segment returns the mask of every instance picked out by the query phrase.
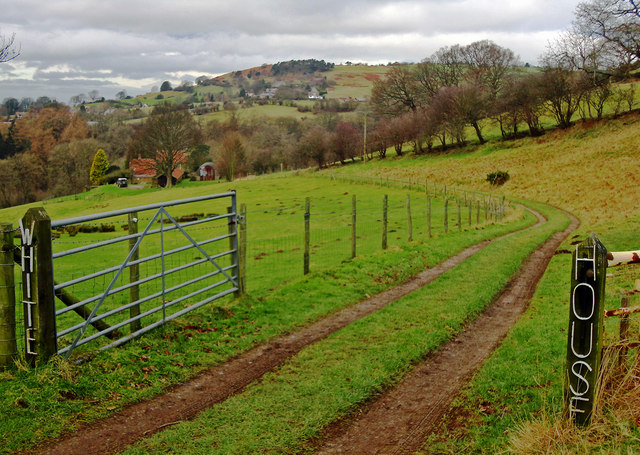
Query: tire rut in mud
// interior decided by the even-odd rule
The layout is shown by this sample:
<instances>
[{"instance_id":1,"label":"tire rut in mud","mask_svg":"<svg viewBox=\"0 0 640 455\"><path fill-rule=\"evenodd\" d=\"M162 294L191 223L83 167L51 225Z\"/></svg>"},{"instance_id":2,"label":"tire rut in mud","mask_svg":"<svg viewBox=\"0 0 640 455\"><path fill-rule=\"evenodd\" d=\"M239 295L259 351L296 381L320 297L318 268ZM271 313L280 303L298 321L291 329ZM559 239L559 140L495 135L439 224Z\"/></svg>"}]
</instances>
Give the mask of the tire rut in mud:
<instances>
[{"instance_id":1,"label":"tire rut in mud","mask_svg":"<svg viewBox=\"0 0 640 455\"><path fill-rule=\"evenodd\" d=\"M513 278L495 302L481 316L467 325L461 334L417 366L405 379L349 419L331 425L325 432L324 438L314 443L318 454L411 454L418 450L435 425L447 410L460 389L469 381L473 374L491 354L525 310L549 261L560 244L580 224L576 218L570 215L571 223L566 229L553 235L539 248L528 257L517 276Z\"/></svg>"},{"instance_id":2,"label":"tire rut in mud","mask_svg":"<svg viewBox=\"0 0 640 455\"><path fill-rule=\"evenodd\" d=\"M396 300L428 284L447 271L471 257L492 242L514 234L519 230L473 245L439 264L418 274L402 284L342 310L290 335L283 336L245 352L221 365L209 369L189 382L172 387L165 393L150 400L129 406L112 416L87 425L73 433L56 440L46 442L38 448L27 451L31 454L54 454L75 455L116 453L139 440L180 422L193 419L202 411L238 393L245 387L298 353L305 347L320 340ZM544 222L543 216L531 210L538 219L537 223L525 229L530 229Z\"/></svg>"}]
</instances>

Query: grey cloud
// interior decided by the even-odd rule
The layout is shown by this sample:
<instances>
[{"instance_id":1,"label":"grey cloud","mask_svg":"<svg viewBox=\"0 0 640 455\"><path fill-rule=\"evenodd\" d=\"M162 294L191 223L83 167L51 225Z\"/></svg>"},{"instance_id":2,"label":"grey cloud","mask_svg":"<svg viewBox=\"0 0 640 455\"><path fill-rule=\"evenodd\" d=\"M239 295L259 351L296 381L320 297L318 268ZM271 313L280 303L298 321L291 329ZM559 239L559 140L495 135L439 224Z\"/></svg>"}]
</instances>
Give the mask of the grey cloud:
<instances>
[{"instance_id":1,"label":"grey cloud","mask_svg":"<svg viewBox=\"0 0 640 455\"><path fill-rule=\"evenodd\" d=\"M348 60L378 62L402 60L417 61L429 55L441 46L487 38L512 49L525 60L534 62L545 46L544 38L569 25L577 0L492 0L429 0L417 1L357 0L329 0L325 1L275 0L268 2L258 0L226 1L192 0L180 2L166 0L140 1L107 0L99 2L64 0L22 0L4 5L0 25L0 33L15 33L22 46L21 65L30 68L29 78L11 64L0 64L0 100L21 87L59 90L58 100L66 100L71 95L97 88L101 91L113 86L113 93L101 93L111 97L119 89L115 80L131 80L131 86L123 87L132 94L141 92L140 85L150 78L159 81L170 79L174 73L213 74L295 58L320 58L338 62ZM77 82L77 90L70 92L74 85L69 83ZM61 78L76 78L70 82Z\"/></svg>"}]
</instances>

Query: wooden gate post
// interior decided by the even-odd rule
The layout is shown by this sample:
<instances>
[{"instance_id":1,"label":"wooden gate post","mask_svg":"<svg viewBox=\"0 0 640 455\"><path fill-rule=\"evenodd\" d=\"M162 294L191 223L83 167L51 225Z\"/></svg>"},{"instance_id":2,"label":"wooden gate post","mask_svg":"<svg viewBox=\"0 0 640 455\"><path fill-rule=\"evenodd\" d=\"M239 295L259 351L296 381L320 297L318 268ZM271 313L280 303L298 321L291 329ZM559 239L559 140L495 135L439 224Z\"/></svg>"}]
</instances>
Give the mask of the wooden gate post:
<instances>
[{"instance_id":1,"label":"wooden gate post","mask_svg":"<svg viewBox=\"0 0 640 455\"><path fill-rule=\"evenodd\" d=\"M128 234L131 235L138 234L138 212L133 212L128 214ZM136 283L140 279L139 265L138 263L129 265L129 283ZM139 284L135 284L129 289L130 297L130 304L139 300ZM133 333L141 329L142 327L140 319L130 321L130 332ZM130 318L133 318L140 315L140 305L138 304L129 308ZM137 248L133 253L130 259L131 263L139 260L139 251ZM129 238L129 251L132 251L136 244L138 239L134 237L135 238Z\"/></svg>"},{"instance_id":2,"label":"wooden gate post","mask_svg":"<svg viewBox=\"0 0 640 455\"><path fill-rule=\"evenodd\" d=\"M445 195L444 210L444 226L445 234L448 233L448 204L449 202L448 197L447 199Z\"/></svg>"},{"instance_id":3,"label":"wooden gate post","mask_svg":"<svg viewBox=\"0 0 640 455\"><path fill-rule=\"evenodd\" d=\"M15 328L15 293L14 270L14 259L13 252L14 248L13 233L13 225L10 223L0 223L0 371L6 369L12 365L14 359L17 355L16 326Z\"/></svg>"},{"instance_id":4,"label":"wooden gate post","mask_svg":"<svg viewBox=\"0 0 640 455\"><path fill-rule=\"evenodd\" d=\"M429 195L427 195L427 216L428 234L428 238L432 238L431 214L431 199Z\"/></svg>"},{"instance_id":5,"label":"wooden gate post","mask_svg":"<svg viewBox=\"0 0 640 455\"><path fill-rule=\"evenodd\" d=\"M20 222L22 237L22 264L23 300L25 320L26 360L30 365L43 364L57 352L56 323L55 310L51 234L51 220L43 207L29 209Z\"/></svg>"},{"instance_id":6,"label":"wooden gate post","mask_svg":"<svg viewBox=\"0 0 640 455\"><path fill-rule=\"evenodd\" d=\"M356 223L357 219L356 204L357 202L356 195L352 195L352 218L351 253L351 259L356 258L356 238L357 234Z\"/></svg>"},{"instance_id":7,"label":"wooden gate post","mask_svg":"<svg viewBox=\"0 0 640 455\"><path fill-rule=\"evenodd\" d=\"M594 233L589 238L579 244L573 254L571 278L570 309L568 333L567 358L564 393L564 410L566 416L580 426L585 426L589 424L594 408L601 357L604 297L607 261L607 251Z\"/></svg>"},{"instance_id":8,"label":"wooden gate post","mask_svg":"<svg viewBox=\"0 0 640 455\"><path fill-rule=\"evenodd\" d=\"M410 194L407 194L406 207L407 211L408 227L408 242L412 242L413 240L413 229L411 211L411 205Z\"/></svg>"}]
</instances>

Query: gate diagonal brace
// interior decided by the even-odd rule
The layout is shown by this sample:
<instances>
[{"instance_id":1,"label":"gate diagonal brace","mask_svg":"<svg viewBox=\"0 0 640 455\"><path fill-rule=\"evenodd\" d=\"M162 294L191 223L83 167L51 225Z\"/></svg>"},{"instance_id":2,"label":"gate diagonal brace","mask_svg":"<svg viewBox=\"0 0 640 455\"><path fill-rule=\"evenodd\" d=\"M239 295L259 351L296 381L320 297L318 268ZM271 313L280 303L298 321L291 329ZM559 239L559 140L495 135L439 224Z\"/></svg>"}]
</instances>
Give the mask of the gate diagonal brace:
<instances>
[{"instance_id":1,"label":"gate diagonal brace","mask_svg":"<svg viewBox=\"0 0 640 455\"><path fill-rule=\"evenodd\" d=\"M143 238L148 232L157 219L163 208L161 208L153 217L137 241L134 247L129 252L125 260L118 270L106 289L102 296L91 312L67 352L65 358L68 359L72 351L73 351L84 334L88 325L91 324L93 318L122 273L122 272L127 266L133 255L137 250Z\"/></svg>"},{"instance_id":2,"label":"gate diagonal brace","mask_svg":"<svg viewBox=\"0 0 640 455\"><path fill-rule=\"evenodd\" d=\"M161 209L164 213L175 226L207 259L207 260L219 270L235 287L238 287L238 282L228 275L204 250L201 246L186 233L175 219L163 208Z\"/></svg>"}]
</instances>

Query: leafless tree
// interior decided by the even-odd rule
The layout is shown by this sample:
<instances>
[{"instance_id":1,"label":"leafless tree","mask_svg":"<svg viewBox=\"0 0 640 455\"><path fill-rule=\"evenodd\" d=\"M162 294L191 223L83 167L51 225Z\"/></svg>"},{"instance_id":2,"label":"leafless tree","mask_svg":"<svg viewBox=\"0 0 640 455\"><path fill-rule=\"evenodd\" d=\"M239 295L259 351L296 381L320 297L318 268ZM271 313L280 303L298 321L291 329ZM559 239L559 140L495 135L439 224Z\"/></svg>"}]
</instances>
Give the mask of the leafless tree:
<instances>
[{"instance_id":1,"label":"leafless tree","mask_svg":"<svg viewBox=\"0 0 640 455\"><path fill-rule=\"evenodd\" d=\"M517 64L518 60L514 53L510 49L502 47L489 40L483 40L474 42L462 48L462 53L464 61L469 68L465 78L478 87L484 87L487 94L491 100L496 98L502 86L507 75Z\"/></svg>"},{"instance_id":2,"label":"leafless tree","mask_svg":"<svg viewBox=\"0 0 640 455\"><path fill-rule=\"evenodd\" d=\"M547 68L541 78L541 83L542 95L548 102L548 108L550 112L555 118L561 128L567 128L571 126L574 113L578 110L579 106L584 94L584 73L568 70L569 69L554 67L556 68Z\"/></svg>"},{"instance_id":3,"label":"leafless tree","mask_svg":"<svg viewBox=\"0 0 640 455\"><path fill-rule=\"evenodd\" d=\"M467 68L465 62L463 48L457 44L452 46L446 46L441 48L432 55L428 60L436 65L434 68L437 74L437 78L440 82L442 86L458 86L462 81Z\"/></svg>"},{"instance_id":4,"label":"leafless tree","mask_svg":"<svg viewBox=\"0 0 640 455\"><path fill-rule=\"evenodd\" d=\"M184 106L176 106L168 104L164 104L155 107L140 131L136 133L129 146L130 157L134 157L138 154L156 159L158 175L165 175L167 179L167 186L171 187L171 174L178 167L180 160L190 153L192 149L201 143L202 137L200 129L191 115Z\"/></svg>"},{"instance_id":5,"label":"leafless tree","mask_svg":"<svg viewBox=\"0 0 640 455\"><path fill-rule=\"evenodd\" d=\"M0 34L0 63L7 62L12 60L16 58L20 55L21 50L19 44L16 49L15 40L15 34L13 34L9 37Z\"/></svg>"},{"instance_id":6,"label":"leafless tree","mask_svg":"<svg viewBox=\"0 0 640 455\"><path fill-rule=\"evenodd\" d=\"M377 114L392 116L409 111L413 111L417 108L418 102L418 89L416 79L414 73L407 69L402 67L392 67L385 78L374 82L371 95L371 103L374 109Z\"/></svg>"},{"instance_id":7,"label":"leafless tree","mask_svg":"<svg viewBox=\"0 0 640 455\"><path fill-rule=\"evenodd\" d=\"M640 62L640 3L636 0L590 0L579 4L575 11L574 30L586 36L592 37L601 42L599 46L602 52L606 53L608 58L616 61L628 71L637 67Z\"/></svg>"}]
</instances>

